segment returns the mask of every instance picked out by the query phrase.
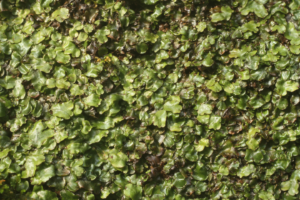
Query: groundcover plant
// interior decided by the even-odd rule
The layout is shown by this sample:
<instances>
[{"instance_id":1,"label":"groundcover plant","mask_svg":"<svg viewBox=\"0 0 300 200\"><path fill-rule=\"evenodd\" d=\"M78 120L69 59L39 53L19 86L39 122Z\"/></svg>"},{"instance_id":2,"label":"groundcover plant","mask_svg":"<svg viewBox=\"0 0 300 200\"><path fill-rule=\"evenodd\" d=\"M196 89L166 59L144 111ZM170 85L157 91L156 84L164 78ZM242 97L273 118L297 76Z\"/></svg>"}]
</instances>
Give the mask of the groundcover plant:
<instances>
[{"instance_id":1,"label":"groundcover plant","mask_svg":"<svg viewBox=\"0 0 300 200\"><path fill-rule=\"evenodd\" d=\"M299 87L300 71L300 0L48 0L0 0L0 200L29 199L41 200L148 199L184 200L237 199L288 200L299 199L300 163Z\"/></svg>"}]
</instances>

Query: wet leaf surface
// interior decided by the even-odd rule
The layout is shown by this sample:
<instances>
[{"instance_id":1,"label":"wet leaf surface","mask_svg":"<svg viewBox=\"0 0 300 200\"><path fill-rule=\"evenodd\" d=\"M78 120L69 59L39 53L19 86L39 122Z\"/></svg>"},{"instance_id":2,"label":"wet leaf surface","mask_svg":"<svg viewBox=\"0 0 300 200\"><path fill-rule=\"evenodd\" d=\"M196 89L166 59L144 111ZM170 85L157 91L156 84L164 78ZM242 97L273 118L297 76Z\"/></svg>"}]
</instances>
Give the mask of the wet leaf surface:
<instances>
[{"instance_id":1,"label":"wet leaf surface","mask_svg":"<svg viewBox=\"0 0 300 200\"><path fill-rule=\"evenodd\" d=\"M300 0L164 0L65 0L1 0L0 6L0 199L54 199L82 199L86 200L103 199L193 199L197 200L220 199L299 199L300 162L299 155L299 145L300 129L299 125L300 35L299 25L300 19Z\"/></svg>"}]
</instances>

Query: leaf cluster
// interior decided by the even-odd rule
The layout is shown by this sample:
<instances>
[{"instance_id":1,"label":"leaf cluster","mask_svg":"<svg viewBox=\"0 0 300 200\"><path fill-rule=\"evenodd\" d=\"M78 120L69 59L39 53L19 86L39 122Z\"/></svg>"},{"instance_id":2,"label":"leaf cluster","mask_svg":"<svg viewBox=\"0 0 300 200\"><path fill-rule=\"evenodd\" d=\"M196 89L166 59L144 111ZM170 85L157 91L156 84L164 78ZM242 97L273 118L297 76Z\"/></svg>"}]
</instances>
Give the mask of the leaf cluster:
<instances>
[{"instance_id":1,"label":"leaf cluster","mask_svg":"<svg viewBox=\"0 0 300 200\"><path fill-rule=\"evenodd\" d=\"M300 1L260 0L38 0L0 0L0 195L2 199L70 200L81 199L87 200L102 199L174 199L178 200L189 199L201 200L220 199L300 199L299 189L300 171L299 145L300 129L298 116L300 107L299 81L300 77Z\"/></svg>"}]
</instances>

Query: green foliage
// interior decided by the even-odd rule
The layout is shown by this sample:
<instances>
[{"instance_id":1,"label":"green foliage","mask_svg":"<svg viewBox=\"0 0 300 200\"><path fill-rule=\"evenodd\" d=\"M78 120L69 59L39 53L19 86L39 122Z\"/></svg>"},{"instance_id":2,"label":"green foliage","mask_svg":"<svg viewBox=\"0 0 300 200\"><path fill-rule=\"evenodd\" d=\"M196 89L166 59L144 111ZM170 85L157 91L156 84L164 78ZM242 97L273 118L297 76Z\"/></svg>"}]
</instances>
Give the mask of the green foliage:
<instances>
[{"instance_id":1,"label":"green foliage","mask_svg":"<svg viewBox=\"0 0 300 200\"><path fill-rule=\"evenodd\" d=\"M174 200L247 199L263 200L286 199L299 199L300 166L298 137L300 138L299 114L300 104L299 82L300 78L300 0L292 0L85 0L0 0L0 199L72 200L123 199L143 200L158 199Z\"/></svg>"}]
</instances>

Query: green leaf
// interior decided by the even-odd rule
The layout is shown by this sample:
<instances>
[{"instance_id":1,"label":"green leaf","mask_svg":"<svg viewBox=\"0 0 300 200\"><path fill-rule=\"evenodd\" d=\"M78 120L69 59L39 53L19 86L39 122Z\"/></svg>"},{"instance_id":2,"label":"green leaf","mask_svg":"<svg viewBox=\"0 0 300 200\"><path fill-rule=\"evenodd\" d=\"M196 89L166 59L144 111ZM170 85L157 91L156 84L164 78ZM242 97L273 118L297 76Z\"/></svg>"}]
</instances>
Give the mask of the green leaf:
<instances>
[{"instance_id":1,"label":"green leaf","mask_svg":"<svg viewBox=\"0 0 300 200\"><path fill-rule=\"evenodd\" d=\"M46 182L51 178L54 176L55 176L55 169L53 165L48 166L44 167L37 171L36 170L35 176L31 178L31 184L36 185L40 185L42 183Z\"/></svg>"},{"instance_id":2,"label":"green leaf","mask_svg":"<svg viewBox=\"0 0 300 200\"><path fill-rule=\"evenodd\" d=\"M198 141L199 142L194 144L196 151L200 152L204 150L205 147L209 147L209 140L204 138L202 138L202 139Z\"/></svg>"},{"instance_id":3,"label":"green leaf","mask_svg":"<svg viewBox=\"0 0 300 200\"><path fill-rule=\"evenodd\" d=\"M207 104L201 104L198 109L198 114L200 115L211 114L213 109L213 107L211 105Z\"/></svg>"},{"instance_id":4,"label":"green leaf","mask_svg":"<svg viewBox=\"0 0 300 200\"><path fill-rule=\"evenodd\" d=\"M290 2L289 8L291 8L291 10L295 10L299 9L300 5L300 1L298 0L293 0L291 4Z\"/></svg>"},{"instance_id":5,"label":"green leaf","mask_svg":"<svg viewBox=\"0 0 300 200\"><path fill-rule=\"evenodd\" d=\"M84 90L83 90L78 86L80 85L73 84L70 90L71 94L71 95L76 96L80 96L84 94Z\"/></svg>"},{"instance_id":6,"label":"green leaf","mask_svg":"<svg viewBox=\"0 0 300 200\"><path fill-rule=\"evenodd\" d=\"M147 5L151 5L155 4L158 0L143 0L143 3Z\"/></svg>"},{"instance_id":7,"label":"green leaf","mask_svg":"<svg viewBox=\"0 0 300 200\"><path fill-rule=\"evenodd\" d=\"M254 12L258 17L263 18L267 16L268 14L268 13L264 6L260 3L255 0L249 0L246 6L242 9L241 10L241 14L244 15L248 15L250 11L251 12Z\"/></svg>"},{"instance_id":8,"label":"green leaf","mask_svg":"<svg viewBox=\"0 0 300 200\"><path fill-rule=\"evenodd\" d=\"M174 174L174 179L173 184L177 189L181 189L185 187L186 183L187 183L184 176L179 172L178 172Z\"/></svg>"},{"instance_id":9,"label":"green leaf","mask_svg":"<svg viewBox=\"0 0 300 200\"><path fill-rule=\"evenodd\" d=\"M209 123L209 129L219 130L221 127L221 117L216 115L212 115L210 118Z\"/></svg>"},{"instance_id":10,"label":"green leaf","mask_svg":"<svg viewBox=\"0 0 300 200\"><path fill-rule=\"evenodd\" d=\"M57 88L64 89L69 89L70 85L71 84L64 79L58 79L57 81L56 79L56 84L55 84Z\"/></svg>"},{"instance_id":11,"label":"green leaf","mask_svg":"<svg viewBox=\"0 0 300 200\"><path fill-rule=\"evenodd\" d=\"M108 39L106 36L110 34L110 30L105 27L104 28L97 30L95 34L94 35L95 38L101 43L105 43L109 40Z\"/></svg>"},{"instance_id":12,"label":"green leaf","mask_svg":"<svg viewBox=\"0 0 300 200\"><path fill-rule=\"evenodd\" d=\"M21 118L17 118L12 120L7 121L6 125L9 127L10 127L10 131L13 132L14 132L18 131L23 124L25 124L27 119L24 117L19 117Z\"/></svg>"},{"instance_id":13,"label":"green leaf","mask_svg":"<svg viewBox=\"0 0 300 200\"><path fill-rule=\"evenodd\" d=\"M249 149L255 150L258 146L260 141L256 140L255 137L256 133L260 132L261 131L257 128L250 128L250 130L249 130L247 135L248 141L245 143L248 145Z\"/></svg>"},{"instance_id":14,"label":"green leaf","mask_svg":"<svg viewBox=\"0 0 300 200\"><path fill-rule=\"evenodd\" d=\"M155 62L157 63L161 63L162 60L169 58L169 54L164 50L160 50L159 53L156 54L156 57Z\"/></svg>"},{"instance_id":15,"label":"green leaf","mask_svg":"<svg viewBox=\"0 0 300 200\"><path fill-rule=\"evenodd\" d=\"M43 72L48 73L52 70L52 66L44 60L42 59L34 59L32 64L34 64L34 68L38 70Z\"/></svg>"},{"instance_id":16,"label":"green leaf","mask_svg":"<svg viewBox=\"0 0 300 200\"><path fill-rule=\"evenodd\" d=\"M32 43L29 39L25 38L21 40L21 42L14 45L13 44L13 48L11 48L19 54L19 55L24 56L28 53L29 50L31 49Z\"/></svg>"},{"instance_id":17,"label":"green leaf","mask_svg":"<svg viewBox=\"0 0 300 200\"><path fill-rule=\"evenodd\" d=\"M57 195L55 192L52 192L48 190L42 190L35 193L34 191L31 196L33 199L46 200L58 200Z\"/></svg>"},{"instance_id":18,"label":"green leaf","mask_svg":"<svg viewBox=\"0 0 300 200\"><path fill-rule=\"evenodd\" d=\"M99 96L100 95L92 94L91 95L87 96L89 97L83 98L83 103L84 101L85 105L90 106L98 107L100 104L102 100Z\"/></svg>"},{"instance_id":19,"label":"green leaf","mask_svg":"<svg viewBox=\"0 0 300 200\"><path fill-rule=\"evenodd\" d=\"M287 95L287 92L293 92L299 89L299 84L298 82L290 81L292 80L285 81L282 79L278 79L276 83L276 86L275 90L279 95L283 96Z\"/></svg>"},{"instance_id":20,"label":"green leaf","mask_svg":"<svg viewBox=\"0 0 300 200\"><path fill-rule=\"evenodd\" d=\"M25 171L22 171L22 178L26 178L31 177L35 175L36 167L38 165L39 165L45 161L45 156L43 155L32 155L27 157L26 158L25 167Z\"/></svg>"},{"instance_id":21,"label":"green leaf","mask_svg":"<svg viewBox=\"0 0 300 200\"><path fill-rule=\"evenodd\" d=\"M66 8L60 8L58 9L52 13L52 18L58 21L59 22L63 22L64 20L69 18L70 14L69 15L69 10Z\"/></svg>"},{"instance_id":22,"label":"green leaf","mask_svg":"<svg viewBox=\"0 0 300 200\"><path fill-rule=\"evenodd\" d=\"M253 173L256 172L256 168L255 165L251 164L247 165L239 169L238 173L237 171L237 176L241 178L244 177L248 176Z\"/></svg>"},{"instance_id":23,"label":"green leaf","mask_svg":"<svg viewBox=\"0 0 300 200\"><path fill-rule=\"evenodd\" d=\"M259 23L255 23L254 21L249 21L251 22L246 23L241 26L241 31L244 32L250 31L251 32L257 33L259 29L257 27L261 26L260 25Z\"/></svg>"},{"instance_id":24,"label":"green leaf","mask_svg":"<svg viewBox=\"0 0 300 200\"><path fill-rule=\"evenodd\" d=\"M68 54L66 55L72 54L72 57L79 57L80 55L80 51L76 46L75 44L67 40L64 41L62 46L64 50L64 54Z\"/></svg>"},{"instance_id":25,"label":"green leaf","mask_svg":"<svg viewBox=\"0 0 300 200\"><path fill-rule=\"evenodd\" d=\"M141 54L145 54L146 53L148 49L148 45L145 43L142 43L138 44L136 48L138 53Z\"/></svg>"},{"instance_id":26,"label":"green leaf","mask_svg":"<svg viewBox=\"0 0 300 200\"><path fill-rule=\"evenodd\" d=\"M214 55L210 52L204 57L204 61L203 59L202 64L206 67L211 67L214 63L213 59Z\"/></svg>"},{"instance_id":27,"label":"green leaf","mask_svg":"<svg viewBox=\"0 0 300 200\"><path fill-rule=\"evenodd\" d=\"M164 110L169 111L175 113L180 113L181 109L182 111L182 106L178 104L180 104L180 97L178 96L170 96L166 102L165 102L164 106Z\"/></svg>"},{"instance_id":28,"label":"green leaf","mask_svg":"<svg viewBox=\"0 0 300 200\"><path fill-rule=\"evenodd\" d=\"M300 45L291 45L290 48L291 52L298 55L299 53L300 55Z\"/></svg>"},{"instance_id":29,"label":"green leaf","mask_svg":"<svg viewBox=\"0 0 300 200\"><path fill-rule=\"evenodd\" d=\"M89 144L91 144L100 142L102 138L107 136L108 135L108 131L102 130L92 130L89 135L88 145Z\"/></svg>"},{"instance_id":30,"label":"green leaf","mask_svg":"<svg viewBox=\"0 0 300 200\"><path fill-rule=\"evenodd\" d=\"M141 199L142 195L142 191L143 191L141 186L136 185L132 184L128 184L125 186L124 195L132 199L133 200L137 200Z\"/></svg>"},{"instance_id":31,"label":"green leaf","mask_svg":"<svg viewBox=\"0 0 300 200\"><path fill-rule=\"evenodd\" d=\"M53 130L49 130L43 131L45 128L43 123L40 120L36 122L35 123L28 133L29 139L30 139L30 143L34 146L37 146L38 148L49 138L55 135Z\"/></svg>"},{"instance_id":32,"label":"green leaf","mask_svg":"<svg viewBox=\"0 0 300 200\"><path fill-rule=\"evenodd\" d=\"M297 30L292 22L289 22L287 25L287 29L284 35L288 40L290 40L291 45L300 45L300 41L298 39L300 35L300 31L297 31ZM293 51L295 50L294 48Z\"/></svg>"},{"instance_id":33,"label":"green leaf","mask_svg":"<svg viewBox=\"0 0 300 200\"><path fill-rule=\"evenodd\" d=\"M79 200L79 197L74 194L74 193L67 190L62 190L60 193L62 200Z\"/></svg>"},{"instance_id":34,"label":"green leaf","mask_svg":"<svg viewBox=\"0 0 300 200\"><path fill-rule=\"evenodd\" d=\"M282 182L281 185L281 189L282 191L286 191L289 190L291 183L290 185L290 181L285 181L287 182Z\"/></svg>"},{"instance_id":35,"label":"green leaf","mask_svg":"<svg viewBox=\"0 0 300 200\"><path fill-rule=\"evenodd\" d=\"M203 124L208 124L210 119L210 115L201 115L203 116L199 115L198 114L197 119L198 121Z\"/></svg>"},{"instance_id":36,"label":"green leaf","mask_svg":"<svg viewBox=\"0 0 300 200\"><path fill-rule=\"evenodd\" d=\"M228 20L230 19L231 15L233 12L233 10L228 6L222 6L221 9L221 13L215 13L211 15L212 20L210 21L215 22L217 22L225 20L229 21Z\"/></svg>"},{"instance_id":37,"label":"green leaf","mask_svg":"<svg viewBox=\"0 0 300 200\"><path fill-rule=\"evenodd\" d=\"M16 67L20 64L21 60L21 55L16 52L13 52L11 58L10 65L15 68Z\"/></svg>"},{"instance_id":38,"label":"green leaf","mask_svg":"<svg viewBox=\"0 0 300 200\"><path fill-rule=\"evenodd\" d=\"M299 192L299 184L297 180L293 179L291 180L290 181L289 189L288 191L289 195L294 196L298 194Z\"/></svg>"},{"instance_id":39,"label":"green leaf","mask_svg":"<svg viewBox=\"0 0 300 200\"><path fill-rule=\"evenodd\" d=\"M94 29L93 25L89 24L85 24L83 29L84 29L85 32L88 33L92 32Z\"/></svg>"},{"instance_id":40,"label":"green leaf","mask_svg":"<svg viewBox=\"0 0 300 200\"><path fill-rule=\"evenodd\" d=\"M26 21L26 23L24 25L22 29L22 32L26 33L26 34L30 35L34 32L34 28L31 26L35 23L32 21Z\"/></svg>"},{"instance_id":41,"label":"green leaf","mask_svg":"<svg viewBox=\"0 0 300 200\"><path fill-rule=\"evenodd\" d=\"M93 128L90 123L89 121L85 120L82 121L82 126L83 126L81 130L82 133L84 134L88 134L91 130Z\"/></svg>"},{"instance_id":42,"label":"green leaf","mask_svg":"<svg viewBox=\"0 0 300 200\"><path fill-rule=\"evenodd\" d=\"M119 117L113 118L107 117L102 121L98 121L92 125L97 129L102 129L106 130L115 126L115 122L116 123L123 120L123 117Z\"/></svg>"},{"instance_id":43,"label":"green leaf","mask_svg":"<svg viewBox=\"0 0 300 200\"><path fill-rule=\"evenodd\" d=\"M59 104L54 104L51 109L53 113L54 116L60 117L66 119L70 119L71 116L73 116L73 111L72 111L74 107L74 106L73 102L69 101L70 102L67 102Z\"/></svg>"},{"instance_id":44,"label":"green leaf","mask_svg":"<svg viewBox=\"0 0 300 200\"><path fill-rule=\"evenodd\" d=\"M277 107L281 110L285 110L288 106L288 100L285 98L281 98L278 102Z\"/></svg>"},{"instance_id":45,"label":"green leaf","mask_svg":"<svg viewBox=\"0 0 300 200\"><path fill-rule=\"evenodd\" d=\"M197 162L196 167L193 172L192 177L196 180L200 181L204 181L207 180L208 176L209 175L207 170L205 166L203 166L203 164L199 162Z\"/></svg>"},{"instance_id":46,"label":"green leaf","mask_svg":"<svg viewBox=\"0 0 300 200\"><path fill-rule=\"evenodd\" d=\"M166 123L167 112L164 110L160 110L156 112L153 117L153 124L156 126L161 127L165 127Z\"/></svg>"},{"instance_id":47,"label":"green leaf","mask_svg":"<svg viewBox=\"0 0 300 200\"><path fill-rule=\"evenodd\" d=\"M89 65L88 63L87 70L87 71L85 75L88 77L94 77L94 78L98 77L98 75L103 69L103 64L101 63L90 63Z\"/></svg>"},{"instance_id":48,"label":"green leaf","mask_svg":"<svg viewBox=\"0 0 300 200\"><path fill-rule=\"evenodd\" d=\"M23 87L22 82L23 80L21 79L19 79L15 81L15 86L12 92L13 96L17 98L24 99L26 95L26 92L24 86Z\"/></svg>"},{"instance_id":49,"label":"green leaf","mask_svg":"<svg viewBox=\"0 0 300 200\"><path fill-rule=\"evenodd\" d=\"M262 191L260 192L259 193L259 198L261 198L263 200L275 200L275 198L271 192L266 191Z\"/></svg>"},{"instance_id":50,"label":"green leaf","mask_svg":"<svg viewBox=\"0 0 300 200\"><path fill-rule=\"evenodd\" d=\"M197 26L196 27L198 32L203 32L206 28L207 27L206 22L199 22Z\"/></svg>"},{"instance_id":51,"label":"green leaf","mask_svg":"<svg viewBox=\"0 0 300 200\"><path fill-rule=\"evenodd\" d=\"M87 143L81 143L74 141L71 142L65 147L69 150L70 154L76 154L83 153L89 149L89 145L88 147Z\"/></svg>"},{"instance_id":52,"label":"green leaf","mask_svg":"<svg viewBox=\"0 0 300 200\"><path fill-rule=\"evenodd\" d=\"M226 176L229 174L229 170L228 167L226 167L222 165L221 167L220 165L219 171L221 174Z\"/></svg>"},{"instance_id":53,"label":"green leaf","mask_svg":"<svg viewBox=\"0 0 300 200\"><path fill-rule=\"evenodd\" d=\"M215 79L210 79L206 84L207 88L208 88L213 91L216 92L220 92L222 89L221 85L217 82L216 81Z\"/></svg>"},{"instance_id":54,"label":"green leaf","mask_svg":"<svg viewBox=\"0 0 300 200\"><path fill-rule=\"evenodd\" d=\"M108 159L112 166L118 169L124 168L126 165L127 167L126 162L128 161L128 157L123 153L115 149L114 149L110 151L109 151L108 155Z\"/></svg>"},{"instance_id":55,"label":"green leaf","mask_svg":"<svg viewBox=\"0 0 300 200\"><path fill-rule=\"evenodd\" d=\"M83 42L87 40L88 36L89 35L83 32L80 32L77 39L78 41Z\"/></svg>"},{"instance_id":56,"label":"green leaf","mask_svg":"<svg viewBox=\"0 0 300 200\"><path fill-rule=\"evenodd\" d=\"M58 52L56 56L56 60L58 63L65 64L69 63L71 58L70 57L70 56L65 54L62 52Z\"/></svg>"},{"instance_id":57,"label":"green leaf","mask_svg":"<svg viewBox=\"0 0 300 200\"><path fill-rule=\"evenodd\" d=\"M10 151L10 149L4 149L4 150L0 152L0 159L5 158L8 154Z\"/></svg>"}]
</instances>

